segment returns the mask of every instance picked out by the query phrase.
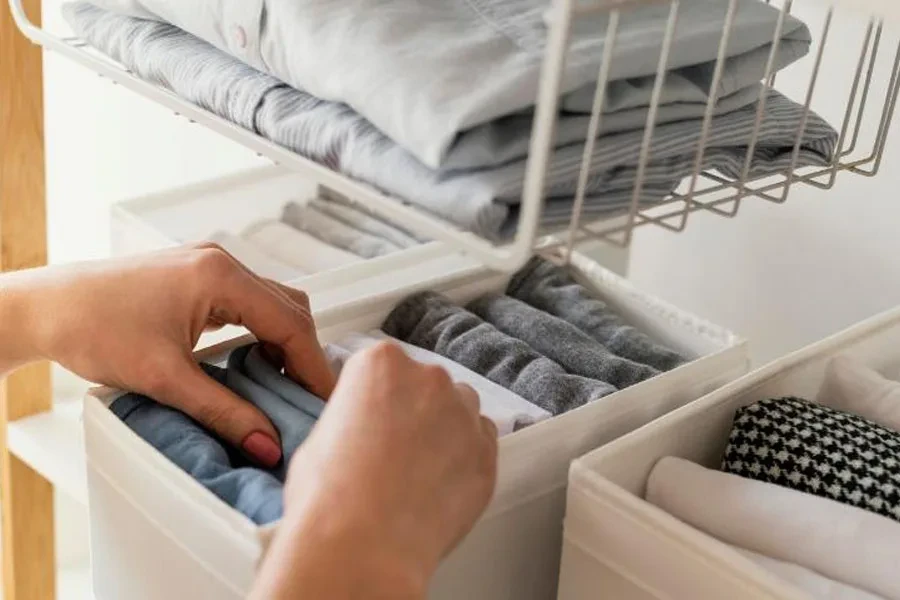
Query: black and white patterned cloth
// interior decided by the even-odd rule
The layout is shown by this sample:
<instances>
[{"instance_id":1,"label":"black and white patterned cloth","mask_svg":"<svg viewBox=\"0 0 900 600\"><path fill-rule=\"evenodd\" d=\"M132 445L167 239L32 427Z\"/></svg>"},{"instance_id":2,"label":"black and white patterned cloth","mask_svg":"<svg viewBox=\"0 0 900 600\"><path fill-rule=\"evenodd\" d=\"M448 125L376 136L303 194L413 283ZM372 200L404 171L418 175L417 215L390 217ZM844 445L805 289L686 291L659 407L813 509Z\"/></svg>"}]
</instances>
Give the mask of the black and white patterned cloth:
<instances>
[{"instance_id":1,"label":"black and white patterned cloth","mask_svg":"<svg viewBox=\"0 0 900 600\"><path fill-rule=\"evenodd\" d=\"M783 398L767 400L737 410L722 464L723 471L756 480L768 482L854 506L900 521L900 433L887 429L856 415L836 410L798 398Z\"/></svg>"}]
</instances>

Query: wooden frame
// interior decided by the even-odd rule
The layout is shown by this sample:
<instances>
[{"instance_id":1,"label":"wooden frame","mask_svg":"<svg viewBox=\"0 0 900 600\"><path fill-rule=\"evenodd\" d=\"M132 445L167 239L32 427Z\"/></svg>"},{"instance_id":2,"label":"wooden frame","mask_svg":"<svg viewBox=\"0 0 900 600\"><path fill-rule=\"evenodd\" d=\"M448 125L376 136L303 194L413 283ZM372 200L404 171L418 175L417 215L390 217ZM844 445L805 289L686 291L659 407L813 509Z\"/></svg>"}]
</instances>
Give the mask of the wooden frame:
<instances>
[{"instance_id":1,"label":"wooden frame","mask_svg":"<svg viewBox=\"0 0 900 600\"><path fill-rule=\"evenodd\" d=\"M47 261L42 50L19 33L8 7L0 5L0 269L9 271L45 265ZM51 378L49 364L41 363L21 370L6 380L0 387L0 505L2 517L3 600L53 600L56 594L55 542L54 537L53 504L54 493L52 484L7 450L6 426L9 422L52 409ZM41 0L25 0L24 5L33 21L40 22Z\"/></svg>"}]
</instances>

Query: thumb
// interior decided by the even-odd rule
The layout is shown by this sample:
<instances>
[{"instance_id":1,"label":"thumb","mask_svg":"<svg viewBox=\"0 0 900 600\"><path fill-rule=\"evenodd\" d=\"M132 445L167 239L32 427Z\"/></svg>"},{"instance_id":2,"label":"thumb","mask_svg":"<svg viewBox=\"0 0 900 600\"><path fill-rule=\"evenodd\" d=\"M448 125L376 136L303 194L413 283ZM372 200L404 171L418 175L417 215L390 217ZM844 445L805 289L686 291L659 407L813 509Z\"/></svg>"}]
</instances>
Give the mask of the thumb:
<instances>
[{"instance_id":1,"label":"thumb","mask_svg":"<svg viewBox=\"0 0 900 600\"><path fill-rule=\"evenodd\" d=\"M173 384L158 400L182 411L234 447L239 449L249 458L267 468L276 467L282 456L279 435L272 423L259 409L210 377L192 360L188 360L186 366L173 373Z\"/></svg>"}]
</instances>

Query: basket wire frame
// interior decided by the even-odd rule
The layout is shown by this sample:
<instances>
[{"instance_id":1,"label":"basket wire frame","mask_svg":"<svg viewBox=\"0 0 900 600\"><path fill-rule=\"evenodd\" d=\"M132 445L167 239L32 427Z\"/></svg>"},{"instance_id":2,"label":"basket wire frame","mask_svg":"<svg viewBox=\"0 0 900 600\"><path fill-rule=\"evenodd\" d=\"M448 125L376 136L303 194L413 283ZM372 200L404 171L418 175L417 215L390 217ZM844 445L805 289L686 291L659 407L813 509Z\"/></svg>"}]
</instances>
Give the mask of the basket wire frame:
<instances>
[{"instance_id":1,"label":"basket wire frame","mask_svg":"<svg viewBox=\"0 0 900 600\"><path fill-rule=\"evenodd\" d=\"M793 7L793 0L786 0L781 4L757 106L754 126L748 142L741 176L735 180L702 169L729 43L734 24L738 0L723 0L725 19L714 70L710 96L704 112L698 147L685 191L672 193L662 201L649 206L640 204L644 169L651 157L652 137L674 31L678 21L679 0L669 0L670 10L646 122L638 167L638 175L626 215L586 223L582 213L586 182L590 175L589 163L596 133L601 128L608 78L622 13L633 7L593 7L609 12L607 40L597 81L586 146L579 175L573 214L567 231L543 249L558 255L565 264L578 243L593 239L621 246L629 245L638 226L653 225L677 232L684 231L693 212L705 211L729 218L737 216L744 199L751 196L776 204L785 203L796 184L804 184L825 190L833 188L841 172L871 177L877 175L880 169L900 89L900 43L897 45L883 102L873 107L873 83L876 79L878 57L884 41L884 21L876 16L868 19L852 77L834 155L829 165L822 167L797 168L803 139L818 84L827 65L824 57L831 35L836 7L828 5L818 39L818 46L814 54L802 106L802 117L798 123L789 166L781 175L751 176L752 157L757 146L769 92L776 87L775 63L785 22ZM856 157L865 122L878 118L878 127L870 149L861 157ZM579 13L592 9L579 4Z\"/></svg>"},{"instance_id":2,"label":"basket wire frame","mask_svg":"<svg viewBox=\"0 0 900 600\"><path fill-rule=\"evenodd\" d=\"M193 123L200 123L285 168L317 182L323 189L331 190L381 216L477 258L490 268L506 271L517 269L536 251L553 253L565 265L577 244L595 239L619 246L630 245L637 227L658 226L677 233L686 229L692 215L702 211L729 218L737 216L745 198L752 197L778 204L786 202L792 189L799 183L825 190L833 188L840 173L872 177L879 173L900 89L900 42L896 46L888 85L879 107L874 88L880 74L878 59L885 45L885 22L876 15L869 17L848 93L834 158L826 167L797 169L803 134L822 72L829 68L824 58L834 19L835 6L822 0L827 10L812 63L789 168L781 175L752 177L750 172L769 93L776 86L776 60L786 18L791 12L794 0L782 0L762 83L752 135L747 142L746 157L740 177L732 180L712 171L702 169L738 3L752 0L720 0L725 15L713 75L713 83L701 124L700 141L686 185L651 206L640 203L673 41L682 0L553 0L548 13L549 31L542 65L516 236L512 242L500 247L399 200L298 155L178 97L162 87L139 78L121 65L94 51L80 38L55 36L28 20L20 0L8 0L12 14L21 31L33 42L61 54L166 107ZM618 214L601 219L587 219L583 212L590 172L589 163L603 122L606 100L623 14L650 4L669 6L638 162L637 175L629 206ZM569 224L549 234L539 226L544 207L546 174L553 157L555 131L572 25L580 14L608 12L605 40ZM872 146L859 157L865 125L878 119ZM830 0L835 4L853 6L856 0Z\"/></svg>"}]
</instances>

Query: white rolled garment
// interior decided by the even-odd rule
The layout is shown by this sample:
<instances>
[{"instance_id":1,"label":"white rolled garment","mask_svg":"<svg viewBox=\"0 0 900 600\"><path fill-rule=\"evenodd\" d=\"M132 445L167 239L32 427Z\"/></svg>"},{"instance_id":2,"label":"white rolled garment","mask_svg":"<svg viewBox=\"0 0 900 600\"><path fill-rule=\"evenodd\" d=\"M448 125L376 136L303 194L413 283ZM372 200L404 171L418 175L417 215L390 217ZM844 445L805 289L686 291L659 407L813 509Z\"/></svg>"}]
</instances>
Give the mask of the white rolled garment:
<instances>
[{"instance_id":1,"label":"white rolled garment","mask_svg":"<svg viewBox=\"0 0 900 600\"><path fill-rule=\"evenodd\" d=\"M311 202L306 205L291 202L284 206L281 221L299 230L309 234L324 242L363 258L374 258L400 251L402 248L383 238L367 233L320 209L317 203Z\"/></svg>"},{"instance_id":2,"label":"white rolled garment","mask_svg":"<svg viewBox=\"0 0 900 600\"><path fill-rule=\"evenodd\" d=\"M325 243L314 237L279 221L264 221L249 227L243 234L244 239L254 244L264 252L277 259L297 267L309 273L314 273L334 269L361 261L360 257Z\"/></svg>"},{"instance_id":3,"label":"white rolled garment","mask_svg":"<svg viewBox=\"0 0 900 600\"><path fill-rule=\"evenodd\" d=\"M816 600L884 600L884 598L841 582L835 581L807 568L791 563L774 559L752 551L732 546L733 549L749 560L780 579L807 593L812 598Z\"/></svg>"},{"instance_id":4,"label":"white rolled garment","mask_svg":"<svg viewBox=\"0 0 900 600\"><path fill-rule=\"evenodd\" d=\"M216 231L206 239L219 245L249 269L259 276L281 282L289 281L304 276L306 272L294 266L283 262L262 251L254 244L245 240L238 236L224 231Z\"/></svg>"},{"instance_id":5,"label":"white rolled garment","mask_svg":"<svg viewBox=\"0 0 900 600\"><path fill-rule=\"evenodd\" d=\"M887 428L900 432L900 383L887 379L874 370L848 357L840 356L831 360L826 368L826 373L817 398L818 402L829 407L855 414Z\"/></svg>"},{"instance_id":6,"label":"white rolled garment","mask_svg":"<svg viewBox=\"0 0 900 600\"><path fill-rule=\"evenodd\" d=\"M481 414L496 424L500 436L511 433L518 429L548 419L552 416L549 412L531 403L514 393L447 358L389 336L378 330L364 334L352 333L334 343L354 353L386 340L397 344L412 359L422 363L438 365L444 368L454 382L468 384L478 393L481 405Z\"/></svg>"},{"instance_id":7,"label":"white rolled garment","mask_svg":"<svg viewBox=\"0 0 900 600\"><path fill-rule=\"evenodd\" d=\"M819 573L828 578L880 595L889 600L900 600L900 523L858 508L778 486L712 470L678 458L667 457L659 460L648 478L646 499L680 520L727 544L737 546L778 560L796 564Z\"/></svg>"},{"instance_id":8,"label":"white rolled garment","mask_svg":"<svg viewBox=\"0 0 900 600\"><path fill-rule=\"evenodd\" d=\"M339 376L342 370L344 364L349 358L351 354L350 351L340 346L333 344L327 344L322 347L326 357L326 358L333 373L337 376Z\"/></svg>"}]
</instances>

